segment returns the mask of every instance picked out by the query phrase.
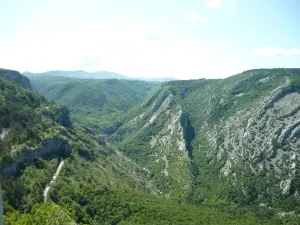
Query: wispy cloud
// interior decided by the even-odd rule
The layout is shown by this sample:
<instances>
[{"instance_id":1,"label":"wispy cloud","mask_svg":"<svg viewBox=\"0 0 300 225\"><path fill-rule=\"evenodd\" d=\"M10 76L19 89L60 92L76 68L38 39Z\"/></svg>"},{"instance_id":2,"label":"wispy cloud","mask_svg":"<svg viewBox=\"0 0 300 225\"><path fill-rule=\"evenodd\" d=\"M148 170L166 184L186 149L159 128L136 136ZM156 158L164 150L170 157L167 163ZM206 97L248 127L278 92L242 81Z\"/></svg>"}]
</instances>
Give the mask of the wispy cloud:
<instances>
[{"instance_id":1,"label":"wispy cloud","mask_svg":"<svg viewBox=\"0 0 300 225\"><path fill-rule=\"evenodd\" d=\"M221 0L204 0L204 3L208 6L212 8L221 8L222 7Z\"/></svg>"},{"instance_id":2,"label":"wispy cloud","mask_svg":"<svg viewBox=\"0 0 300 225\"><path fill-rule=\"evenodd\" d=\"M184 20L194 22L199 22L203 23L208 21L208 18L206 17L201 17L195 12L191 12L189 13L184 16Z\"/></svg>"},{"instance_id":3,"label":"wispy cloud","mask_svg":"<svg viewBox=\"0 0 300 225\"><path fill-rule=\"evenodd\" d=\"M262 47L264 48L259 48L254 51L253 53L254 55L271 56L283 56L296 55L300 55L300 49L293 48L291 49L281 49L273 47Z\"/></svg>"}]
</instances>

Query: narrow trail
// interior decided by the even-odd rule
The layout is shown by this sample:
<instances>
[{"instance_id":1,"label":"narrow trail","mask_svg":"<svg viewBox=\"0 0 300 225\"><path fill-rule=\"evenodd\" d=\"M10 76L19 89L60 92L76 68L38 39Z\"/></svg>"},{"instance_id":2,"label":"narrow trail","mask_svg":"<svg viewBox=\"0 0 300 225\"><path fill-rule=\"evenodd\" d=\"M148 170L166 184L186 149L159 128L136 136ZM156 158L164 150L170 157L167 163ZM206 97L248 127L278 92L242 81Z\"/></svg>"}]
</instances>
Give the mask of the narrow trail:
<instances>
[{"instance_id":1,"label":"narrow trail","mask_svg":"<svg viewBox=\"0 0 300 225\"><path fill-rule=\"evenodd\" d=\"M48 192L49 191L51 187L54 183L62 168L64 163L64 160L62 159L59 164L56 171L51 180L46 186L43 192L44 201L46 204L47 200L47 196Z\"/></svg>"}]
</instances>

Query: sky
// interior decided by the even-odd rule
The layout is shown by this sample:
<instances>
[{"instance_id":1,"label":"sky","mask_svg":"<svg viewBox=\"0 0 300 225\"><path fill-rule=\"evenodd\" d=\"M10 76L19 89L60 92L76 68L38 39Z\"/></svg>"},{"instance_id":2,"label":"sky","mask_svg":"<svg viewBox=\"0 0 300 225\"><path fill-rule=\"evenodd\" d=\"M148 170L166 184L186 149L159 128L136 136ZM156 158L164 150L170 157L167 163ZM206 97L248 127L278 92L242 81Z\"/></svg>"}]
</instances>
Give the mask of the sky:
<instances>
[{"instance_id":1,"label":"sky","mask_svg":"<svg viewBox=\"0 0 300 225\"><path fill-rule=\"evenodd\" d=\"M173 77L181 79L214 78L223 78L249 69L262 68L300 68L300 0L108 0L0 0L0 67L21 71L42 72L53 70L69 70L106 71L115 72L134 77Z\"/></svg>"}]
</instances>

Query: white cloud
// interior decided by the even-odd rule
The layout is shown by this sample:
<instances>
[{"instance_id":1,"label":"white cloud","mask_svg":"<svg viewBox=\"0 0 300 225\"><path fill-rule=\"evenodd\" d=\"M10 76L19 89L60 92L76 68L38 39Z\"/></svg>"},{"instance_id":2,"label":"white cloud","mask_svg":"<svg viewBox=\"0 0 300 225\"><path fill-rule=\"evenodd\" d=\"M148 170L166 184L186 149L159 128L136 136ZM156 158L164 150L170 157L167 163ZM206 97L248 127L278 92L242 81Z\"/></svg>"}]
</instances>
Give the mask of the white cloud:
<instances>
[{"instance_id":1,"label":"white cloud","mask_svg":"<svg viewBox=\"0 0 300 225\"><path fill-rule=\"evenodd\" d=\"M280 56L296 55L300 55L300 49L292 48L294 49L281 49L273 47L262 47L264 48L259 48L254 51L253 53L254 55L271 56L282 55Z\"/></svg>"},{"instance_id":2,"label":"white cloud","mask_svg":"<svg viewBox=\"0 0 300 225\"><path fill-rule=\"evenodd\" d=\"M206 17L201 17L195 12L191 12L189 13L184 16L184 20L194 22L199 22L203 23L208 21L208 18Z\"/></svg>"},{"instance_id":3,"label":"white cloud","mask_svg":"<svg viewBox=\"0 0 300 225\"><path fill-rule=\"evenodd\" d=\"M204 3L208 6L212 8L221 8L222 7L221 2L221 0L204 0Z\"/></svg>"},{"instance_id":4,"label":"white cloud","mask_svg":"<svg viewBox=\"0 0 300 225\"><path fill-rule=\"evenodd\" d=\"M122 23L95 24L89 25L81 24L77 24L73 26L65 25L38 28L34 27L25 27L22 33L16 34L16 39L10 43L4 43L0 41L0 46L1 52L0 57L1 67L19 70L20 71L43 72L49 70L74 70L81 69L89 71L96 71L103 70L115 72L135 77L175 77L183 79L207 77L205 78L218 78L228 76L240 71L232 60L223 58L218 56L218 51L201 45L201 43L175 39L170 37L160 27L132 24L127 24L122 21ZM144 38L154 34L164 38L160 40L154 41L150 41ZM86 62L86 58L94 63Z\"/></svg>"}]
</instances>

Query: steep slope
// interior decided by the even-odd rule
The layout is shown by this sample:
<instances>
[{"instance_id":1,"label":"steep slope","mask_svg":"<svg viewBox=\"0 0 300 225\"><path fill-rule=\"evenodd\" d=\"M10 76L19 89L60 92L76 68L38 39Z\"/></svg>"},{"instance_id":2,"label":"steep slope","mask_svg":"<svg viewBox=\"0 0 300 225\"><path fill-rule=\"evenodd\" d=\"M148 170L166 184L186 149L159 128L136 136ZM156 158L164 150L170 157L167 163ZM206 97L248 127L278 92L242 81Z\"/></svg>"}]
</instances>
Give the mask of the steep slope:
<instances>
[{"instance_id":1,"label":"steep slope","mask_svg":"<svg viewBox=\"0 0 300 225\"><path fill-rule=\"evenodd\" d=\"M86 124L99 128L104 128L120 121L119 117L127 110L136 105L140 104L145 97L159 84L147 82L137 81L119 80L115 79L105 80L78 79L62 77L44 76L31 77L32 86L42 94L54 101L68 105L77 119Z\"/></svg>"},{"instance_id":2,"label":"steep slope","mask_svg":"<svg viewBox=\"0 0 300 225\"><path fill-rule=\"evenodd\" d=\"M61 135L66 128L71 127L71 123L68 109L59 105L55 105L43 97L29 90L25 89L19 86L23 84L22 77L16 79L12 75L9 80L16 80L16 82L14 83L5 78L8 73L6 69L4 72L0 70L0 125L1 137L0 142L1 150L0 155L3 161L7 154L8 156L17 155L21 152L40 147L45 140L51 141ZM30 82L26 84L30 86ZM21 81L20 85L17 84Z\"/></svg>"},{"instance_id":3,"label":"steep slope","mask_svg":"<svg viewBox=\"0 0 300 225\"><path fill-rule=\"evenodd\" d=\"M132 114L132 119L118 129L112 137L115 141L120 141L125 154L137 161L144 167L154 183L163 194L180 199L186 199L191 202L198 203L214 204L224 202L236 202L243 205L260 204L278 207L287 210L293 210L299 202L298 192L300 188L298 166L300 143L298 130L299 126L300 69L262 69L248 71L223 80L209 80L177 81L164 84L161 89Z\"/></svg>"},{"instance_id":4,"label":"steep slope","mask_svg":"<svg viewBox=\"0 0 300 225\"><path fill-rule=\"evenodd\" d=\"M161 193L165 194L166 196L173 195L184 196L184 193L189 189L189 169L190 159L186 150L185 141L183 135L183 129L181 125L182 115L182 109L180 105L175 102L175 96L168 90L162 89L157 95L153 97L141 107L142 113L128 122L125 127L121 127L114 136L118 139L122 138L122 134L128 130L134 131L132 136L125 139L121 144L125 154L134 159L144 167L146 172L156 184Z\"/></svg>"},{"instance_id":5,"label":"steep slope","mask_svg":"<svg viewBox=\"0 0 300 225\"><path fill-rule=\"evenodd\" d=\"M47 180L55 166L55 158L58 156L65 157L69 156L71 152L71 148L67 140L68 136L67 129L71 128L71 123L68 110L67 108L52 103L43 97L31 91L29 80L16 71L4 70L0 70L0 174L1 185L4 195L3 194L4 209L5 213L14 211L16 209L30 209L33 205L39 201L40 197L41 188Z\"/></svg>"}]
</instances>

